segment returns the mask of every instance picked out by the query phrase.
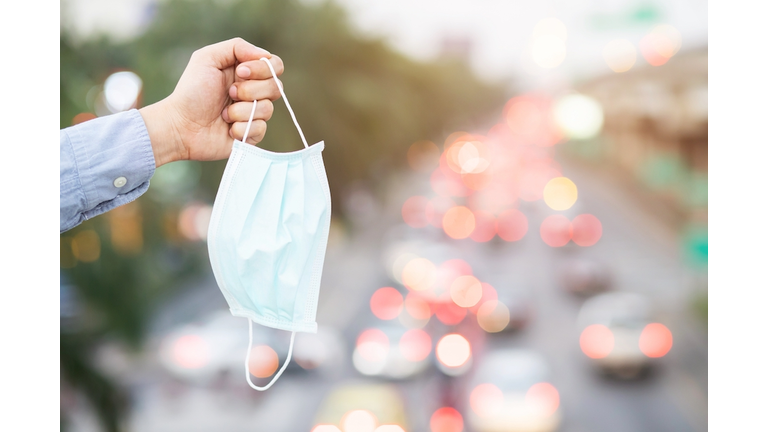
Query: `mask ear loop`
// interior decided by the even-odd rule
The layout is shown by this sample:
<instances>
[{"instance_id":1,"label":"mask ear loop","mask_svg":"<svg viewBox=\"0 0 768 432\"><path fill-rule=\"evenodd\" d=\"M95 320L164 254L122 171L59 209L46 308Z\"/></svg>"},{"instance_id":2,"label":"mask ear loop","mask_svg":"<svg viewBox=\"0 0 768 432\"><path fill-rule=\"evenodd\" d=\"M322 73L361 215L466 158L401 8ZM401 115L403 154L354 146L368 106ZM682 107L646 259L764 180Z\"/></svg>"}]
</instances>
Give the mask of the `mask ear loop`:
<instances>
[{"instance_id":1,"label":"mask ear loop","mask_svg":"<svg viewBox=\"0 0 768 432\"><path fill-rule=\"evenodd\" d=\"M302 130L291 107L281 84L277 79L277 75L272 65L266 57L259 59L265 61L269 68L276 83L280 93L283 99L302 140L305 149L309 147ZM249 133L258 101L254 100L250 117L249 118L243 138L242 143L246 141Z\"/></svg>"},{"instance_id":2,"label":"mask ear loop","mask_svg":"<svg viewBox=\"0 0 768 432\"><path fill-rule=\"evenodd\" d=\"M259 60L265 61L269 68L276 83L282 97L290 114L295 125L299 133L305 148L309 147L306 140L302 130L290 105L281 83L277 80L277 75L271 62L267 58L263 57Z\"/></svg>"},{"instance_id":3,"label":"mask ear loop","mask_svg":"<svg viewBox=\"0 0 768 432\"><path fill-rule=\"evenodd\" d=\"M250 387L258 391L264 391L268 389L273 385L286 369L291 359L294 344L295 332L292 332L290 342L287 358L279 371L266 386L260 387L253 384L250 378L249 361L252 345L252 322L250 318L248 319L249 325L249 343L245 363L245 373L247 381Z\"/></svg>"}]
</instances>

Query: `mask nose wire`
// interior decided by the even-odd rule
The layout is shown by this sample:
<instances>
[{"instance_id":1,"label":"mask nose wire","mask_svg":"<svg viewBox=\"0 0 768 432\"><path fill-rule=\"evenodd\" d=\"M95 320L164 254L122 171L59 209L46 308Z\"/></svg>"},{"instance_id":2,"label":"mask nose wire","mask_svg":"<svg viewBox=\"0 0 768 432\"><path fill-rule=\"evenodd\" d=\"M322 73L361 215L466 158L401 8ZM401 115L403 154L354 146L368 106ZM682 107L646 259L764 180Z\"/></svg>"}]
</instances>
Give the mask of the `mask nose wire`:
<instances>
[{"instance_id":1,"label":"mask nose wire","mask_svg":"<svg viewBox=\"0 0 768 432\"><path fill-rule=\"evenodd\" d=\"M249 343L245 363L245 373L247 381L250 387L258 391L264 391L268 389L273 385L286 369L291 359L296 331L292 332L290 341L290 345L287 357L282 367L279 371L266 386L260 387L253 384L250 378L249 361L252 345L252 322L250 318L248 318L249 326Z\"/></svg>"},{"instance_id":2,"label":"mask nose wire","mask_svg":"<svg viewBox=\"0 0 768 432\"><path fill-rule=\"evenodd\" d=\"M278 81L276 73L273 66L267 58L259 59L265 61L269 68L275 81L279 91L284 101L294 123L298 131L305 148L309 147L302 130L291 107L283 88L280 82ZM243 139L243 143L247 139L257 104L257 100L254 100L251 113L247 125Z\"/></svg>"}]
</instances>

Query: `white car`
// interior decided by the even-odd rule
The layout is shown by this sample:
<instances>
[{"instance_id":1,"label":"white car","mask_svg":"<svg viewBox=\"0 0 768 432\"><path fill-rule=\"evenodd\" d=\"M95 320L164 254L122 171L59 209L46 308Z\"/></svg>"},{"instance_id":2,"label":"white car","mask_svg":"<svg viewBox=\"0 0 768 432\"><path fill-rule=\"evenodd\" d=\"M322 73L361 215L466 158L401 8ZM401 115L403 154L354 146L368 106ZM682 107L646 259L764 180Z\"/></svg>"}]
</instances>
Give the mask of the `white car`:
<instances>
[{"instance_id":1,"label":"white car","mask_svg":"<svg viewBox=\"0 0 768 432\"><path fill-rule=\"evenodd\" d=\"M199 322L183 325L169 332L161 341L158 354L161 366L176 378L194 384L205 385L222 378L238 385L247 385L244 376L244 366L248 343L248 323L245 318L235 317L227 310L219 310L212 313ZM323 364L335 353L343 350L338 337L331 329L321 329L318 334L298 333L295 339L293 358L287 369L314 369ZM289 348L290 332L276 330L253 323L252 352L274 352L273 356L277 358L277 365L282 366ZM251 362L258 361L251 355Z\"/></svg>"},{"instance_id":2,"label":"white car","mask_svg":"<svg viewBox=\"0 0 768 432\"><path fill-rule=\"evenodd\" d=\"M647 297L639 294L627 292L612 292L598 295L585 301L578 315L578 324L580 331L579 341L581 349L600 369L608 374L627 379L638 377L652 365L655 359L665 356L672 346L672 335L668 328L662 324L654 321L653 305Z\"/></svg>"},{"instance_id":3,"label":"white car","mask_svg":"<svg viewBox=\"0 0 768 432\"><path fill-rule=\"evenodd\" d=\"M466 418L471 430L479 432L551 432L557 430L561 422L561 414L559 392L552 383L549 368L544 358L535 351L524 349L499 349L488 352L484 355L470 382Z\"/></svg>"}]
</instances>

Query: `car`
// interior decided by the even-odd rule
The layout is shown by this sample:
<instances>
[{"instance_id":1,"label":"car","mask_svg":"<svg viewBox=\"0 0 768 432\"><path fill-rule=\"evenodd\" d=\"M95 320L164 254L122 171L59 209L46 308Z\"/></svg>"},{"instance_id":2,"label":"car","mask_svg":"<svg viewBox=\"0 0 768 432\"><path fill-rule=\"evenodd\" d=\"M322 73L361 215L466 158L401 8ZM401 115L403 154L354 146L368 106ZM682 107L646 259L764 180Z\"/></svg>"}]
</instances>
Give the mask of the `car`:
<instances>
[{"instance_id":1,"label":"car","mask_svg":"<svg viewBox=\"0 0 768 432\"><path fill-rule=\"evenodd\" d=\"M611 282L611 276L606 266L602 263L595 260L583 258L570 258L565 261L560 268L559 277L560 284L564 290L572 294L583 296L592 295L606 291L610 288Z\"/></svg>"},{"instance_id":2,"label":"car","mask_svg":"<svg viewBox=\"0 0 768 432\"><path fill-rule=\"evenodd\" d=\"M601 371L610 376L627 379L637 378L648 372L657 360L668 353L673 343L671 331L664 325L654 321L655 313L652 302L644 295L630 292L612 292L598 295L585 301L580 310L577 320L580 333L579 344L582 351Z\"/></svg>"},{"instance_id":3,"label":"car","mask_svg":"<svg viewBox=\"0 0 768 432\"><path fill-rule=\"evenodd\" d=\"M159 362L162 368L173 377L187 383L197 385L209 385L222 379L237 385L246 385L243 369L248 345L248 327L246 319L232 316L228 310L216 310L197 322L187 323L172 329L162 339L158 347ZM289 347L290 333L259 325L253 324L252 353L250 360L250 369L253 375L266 381L286 359ZM285 372L316 369L343 350L338 339L333 332L329 332L321 330L316 334L301 333L296 335L292 360Z\"/></svg>"},{"instance_id":4,"label":"car","mask_svg":"<svg viewBox=\"0 0 768 432\"><path fill-rule=\"evenodd\" d=\"M365 328L359 333L354 345L352 356L354 368L363 375L380 377L395 380L401 380L410 378L426 370L430 365L430 358L433 342L431 336L425 331L417 328L409 329L398 323L390 322L379 322L372 326Z\"/></svg>"},{"instance_id":5,"label":"car","mask_svg":"<svg viewBox=\"0 0 768 432\"><path fill-rule=\"evenodd\" d=\"M350 380L337 385L325 396L316 413L312 432L335 432L358 430L386 432L408 432L408 422L406 416L404 399L396 387L392 384L375 382L364 380Z\"/></svg>"},{"instance_id":6,"label":"car","mask_svg":"<svg viewBox=\"0 0 768 432\"><path fill-rule=\"evenodd\" d=\"M550 370L548 364L542 355L530 349L508 348L501 348L485 352L469 382L468 392L465 401L468 405L466 416L469 429L478 432L551 432L558 429L562 420L559 392L553 384Z\"/></svg>"}]
</instances>

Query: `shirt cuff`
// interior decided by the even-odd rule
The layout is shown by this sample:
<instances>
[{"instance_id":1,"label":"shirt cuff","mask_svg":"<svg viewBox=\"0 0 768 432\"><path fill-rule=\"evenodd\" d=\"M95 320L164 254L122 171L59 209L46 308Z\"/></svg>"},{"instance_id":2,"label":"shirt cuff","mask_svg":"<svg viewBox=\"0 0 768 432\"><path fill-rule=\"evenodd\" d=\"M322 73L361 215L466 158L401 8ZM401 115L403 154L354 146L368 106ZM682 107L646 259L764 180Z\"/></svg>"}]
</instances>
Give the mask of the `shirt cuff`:
<instances>
[{"instance_id":1,"label":"shirt cuff","mask_svg":"<svg viewBox=\"0 0 768 432\"><path fill-rule=\"evenodd\" d=\"M144 120L137 109L132 110L94 119L68 129L86 202L86 210L82 213L85 219L89 219L136 199L148 189L150 180L155 170L155 160L151 144Z\"/></svg>"}]
</instances>

